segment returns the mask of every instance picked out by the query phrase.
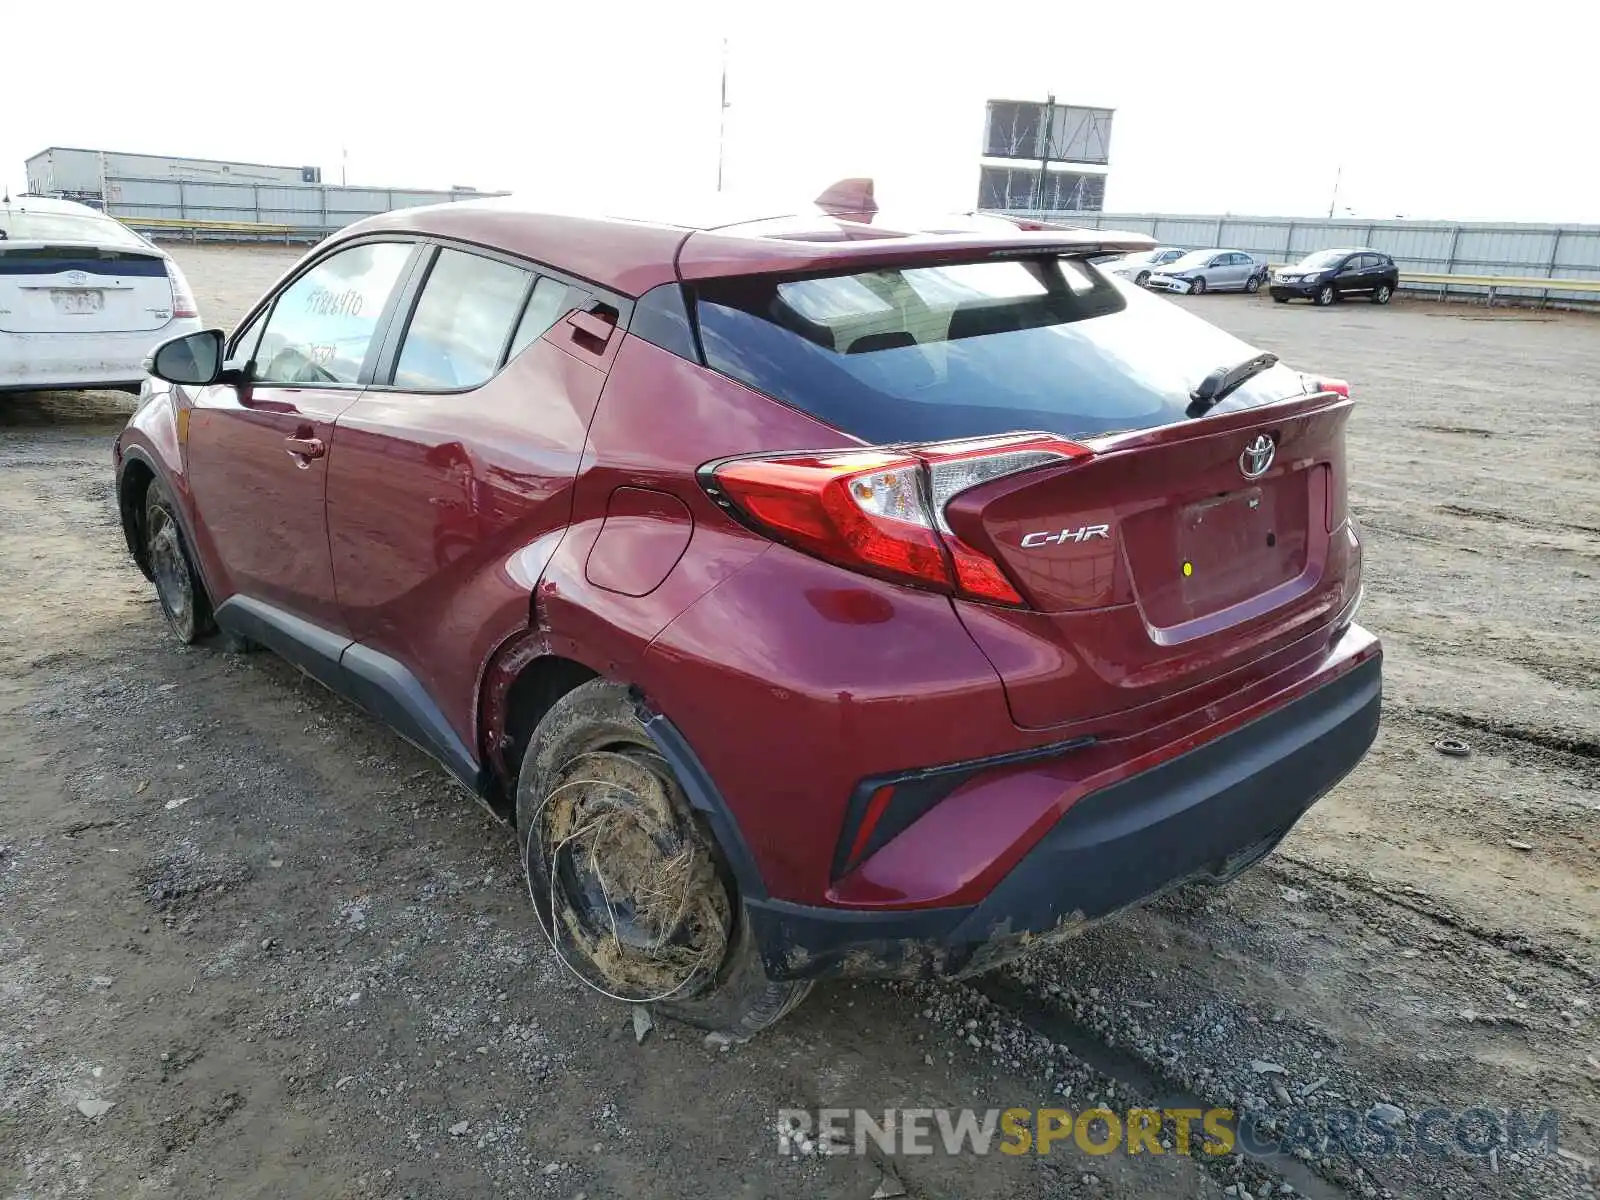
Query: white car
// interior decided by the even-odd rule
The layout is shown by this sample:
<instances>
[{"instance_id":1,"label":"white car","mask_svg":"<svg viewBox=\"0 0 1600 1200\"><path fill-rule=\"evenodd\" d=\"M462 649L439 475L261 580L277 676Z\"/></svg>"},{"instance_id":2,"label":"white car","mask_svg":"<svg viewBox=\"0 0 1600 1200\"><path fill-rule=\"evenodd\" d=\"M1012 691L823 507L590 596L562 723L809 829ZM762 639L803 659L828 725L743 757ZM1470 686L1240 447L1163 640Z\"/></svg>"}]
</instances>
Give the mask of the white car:
<instances>
[{"instance_id":1,"label":"white car","mask_svg":"<svg viewBox=\"0 0 1600 1200\"><path fill-rule=\"evenodd\" d=\"M1143 286L1153 272L1189 253L1186 249L1174 247L1156 247L1151 249L1132 253L1099 265L1102 270Z\"/></svg>"},{"instance_id":2,"label":"white car","mask_svg":"<svg viewBox=\"0 0 1600 1200\"><path fill-rule=\"evenodd\" d=\"M163 251L118 221L78 203L32 196L0 199L0 391L17 390L113 388L138 392L145 377L144 359L160 341L203 329L191 289L177 265Z\"/></svg>"}]
</instances>

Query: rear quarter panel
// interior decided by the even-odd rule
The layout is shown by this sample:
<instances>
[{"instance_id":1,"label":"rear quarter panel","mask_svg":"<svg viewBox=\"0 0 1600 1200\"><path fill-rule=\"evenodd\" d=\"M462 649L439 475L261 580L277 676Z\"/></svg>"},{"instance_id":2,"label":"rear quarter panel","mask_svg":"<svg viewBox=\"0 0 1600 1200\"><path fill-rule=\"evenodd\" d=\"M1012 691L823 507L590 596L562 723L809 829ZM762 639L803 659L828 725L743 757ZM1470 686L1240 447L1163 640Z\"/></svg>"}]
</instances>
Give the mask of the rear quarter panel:
<instances>
[{"instance_id":1,"label":"rear quarter panel","mask_svg":"<svg viewBox=\"0 0 1600 1200\"><path fill-rule=\"evenodd\" d=\"M575 486L572 519L540 582L536 608L554 648L604 673L624 673L639 660L650 641L679 613L767 550L770 544L738 525L712 503L696 480L695 469L705 461L753 450L848 445L851 440L813 419L637 338L627 337L619 348L590 427L582 468ZM680 542L685 521L692 527L688 542L663 580L639 596L604 585L636 574L627 556L635 544L653 538L649 520L636 521L630 538L600 538L617 489L660 495L658 531L661 541Z\"/></svg>"},{"instance_id":2,"label":"rear quarter panel","mask_svg":"<svg viewBox=\"0 0 1600 1200\"><path fill-rule=\"evenodd\" d=\"M742 453L847 446L855 440L799 412L639 339L629 337L620 348L593 422L571 525L543 573L534 607L548 649L635 685L683 732L730 806L774 896L820 901L827 885L826 868L852 782L867 770L944 761L1006 733L1015 741L996 675L957 621L947 598L866 579L773 544L736 523L707 497L694 474L703 462ZM694 528L687 547L660 585L638 596L601 585L628 572L629 540L599 538L618 488L665 495L663 539L677 536L685 509ZM973 720L975 702L987 715Z\"/></svg>"}]
</instances>

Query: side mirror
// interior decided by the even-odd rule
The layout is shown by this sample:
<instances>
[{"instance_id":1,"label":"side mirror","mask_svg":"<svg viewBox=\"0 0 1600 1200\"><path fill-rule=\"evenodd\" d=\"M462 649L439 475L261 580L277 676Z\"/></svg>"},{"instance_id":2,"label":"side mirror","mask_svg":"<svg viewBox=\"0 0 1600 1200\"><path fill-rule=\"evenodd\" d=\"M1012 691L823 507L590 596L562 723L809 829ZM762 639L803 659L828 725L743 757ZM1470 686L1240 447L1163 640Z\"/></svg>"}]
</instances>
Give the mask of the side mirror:
<instances>
[{"instance_id":1,"label":"side mirror","mask_svg":"<svg viewBox=\"0 0 1600 1200\"><path fill-rule=\"evenodd\" d=\"M159 345L147 361L147 369L157 377L170 383L195 386L206 386L217 382L222 374L224 335L220 329L210 329L173 338Z\"/></svg>"}]
</instances>

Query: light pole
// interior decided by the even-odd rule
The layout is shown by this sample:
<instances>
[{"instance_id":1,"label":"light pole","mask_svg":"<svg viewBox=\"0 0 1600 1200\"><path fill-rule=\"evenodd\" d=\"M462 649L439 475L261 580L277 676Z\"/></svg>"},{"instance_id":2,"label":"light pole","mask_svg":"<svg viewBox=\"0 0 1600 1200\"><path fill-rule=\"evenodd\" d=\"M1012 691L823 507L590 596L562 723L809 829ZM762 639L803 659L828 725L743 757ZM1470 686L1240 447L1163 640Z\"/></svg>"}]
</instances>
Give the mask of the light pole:
<instances>
[{"instance_id":1,"label":"light pole","mask_svg":"<svg viewBox=\"0 0 1600 1200\"><path fill-rule=\"evenodd\" d=\"M727 96L728 41L724 37L722 47L722 60L719 119L719 140L717 170L717 190L719 194L723 189L726 121L726 112L729 106Z\"/></svg>"}]
</instances>

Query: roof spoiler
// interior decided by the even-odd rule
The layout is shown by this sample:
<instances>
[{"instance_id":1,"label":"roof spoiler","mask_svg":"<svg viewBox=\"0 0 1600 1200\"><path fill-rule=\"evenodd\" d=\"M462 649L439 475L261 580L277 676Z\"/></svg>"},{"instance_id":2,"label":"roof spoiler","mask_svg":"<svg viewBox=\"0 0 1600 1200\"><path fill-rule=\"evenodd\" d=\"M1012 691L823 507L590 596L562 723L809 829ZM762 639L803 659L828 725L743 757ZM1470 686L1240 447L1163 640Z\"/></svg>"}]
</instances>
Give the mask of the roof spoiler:
<instances>
[{"instance_id":1,"label":"roof spoiler","mask_svg":"<svg viewBox=\"0 0 1600 1200\"><path fill-rule=\"evenodd\" d=\"M1157 244L1148 235L1090 229L1000 229L990 232L971 231L886 233L881 237L822 241L730 235L715 230L694 232L683 242L678 259L679 279L687 281L743 275L842 272L906 265L933 265L998 259L1049 256L1088 258L1152 248Z\"/></svg>"}]
</instances>

